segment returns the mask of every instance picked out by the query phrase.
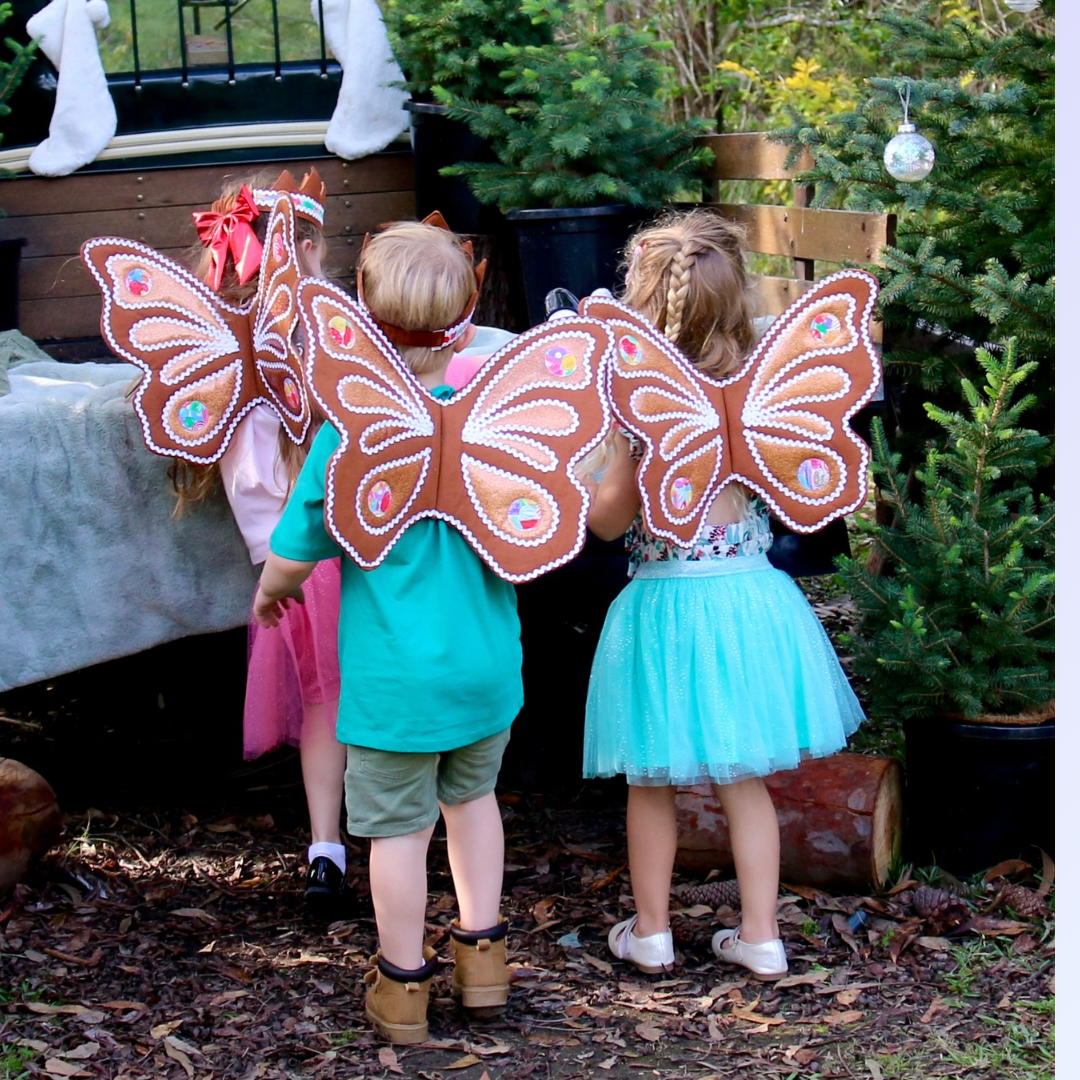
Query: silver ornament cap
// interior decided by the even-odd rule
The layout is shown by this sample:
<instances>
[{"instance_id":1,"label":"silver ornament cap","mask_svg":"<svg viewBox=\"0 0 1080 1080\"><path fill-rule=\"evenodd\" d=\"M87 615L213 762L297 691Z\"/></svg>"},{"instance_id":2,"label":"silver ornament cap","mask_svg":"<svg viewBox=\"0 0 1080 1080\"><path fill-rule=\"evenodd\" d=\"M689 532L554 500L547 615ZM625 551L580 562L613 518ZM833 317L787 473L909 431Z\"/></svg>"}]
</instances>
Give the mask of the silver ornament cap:
<instances>
[{"instance_id":1,"label":"silver ornament cap","mask_svg":"<svg viewBox=\"0 0 1080 1080\"><path fill-rule=\"evenodd\" d=\"M1031 12L1041 5L1041 0L1005 0L1006 6L1013 11L1026 14Z\"/></svg>"},{"instance_id":2,"label":"silver ornament cap","mask_svg":"<svg viewBox=\"0 0 1080 1080\"><path fill-rule=\"evenodd\" d=\"M905 122L899 125L898 134L889 141L884 150L883 160L887 172L896 180L909 183L923 180L932 171L935 161L935 152L931 143L922 135L918 133L914 124Z\"/></svg>"}]
</instances>

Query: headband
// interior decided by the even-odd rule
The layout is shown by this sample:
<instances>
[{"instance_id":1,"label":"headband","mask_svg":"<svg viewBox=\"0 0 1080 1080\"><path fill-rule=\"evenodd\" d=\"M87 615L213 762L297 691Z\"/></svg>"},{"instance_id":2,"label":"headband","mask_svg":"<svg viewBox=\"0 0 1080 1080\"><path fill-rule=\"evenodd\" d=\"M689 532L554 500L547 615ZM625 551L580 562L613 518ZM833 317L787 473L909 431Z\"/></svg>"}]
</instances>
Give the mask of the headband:
<instances>
[{"instance_id":1,"label":"headband","mask_svg":"<svg viewBox=\"0 0 1080 1080\"><path fill-rule=\"evenodd\" d=\"M288 195L297 216L310 221L322 229L324 224L326 197L326 188L315 168L304 175L302 182L298 186L293 175L287 170L283 171L273 186L269 188L256 188L253 192L254 202L260 209L267 210L273 209L282 194Z\"/></svg>"},{"instance_id":2,"label":"headband","mask_svg":"<svg viewBox=\"0 0 1080 1080\"><path fill-rule=\"evenodd\" d=\"M438 351L456 342L470 325L485 275L487 264L486 258L473 268L477 286L458 319L450 326L432 331L404 329L378 318L372 312L372 318L390 341L399 346L419 346ZM363 255L373 235L367 232L362 246L357 273L357 290L360 301L370 310L364 295L362 268ZM438 211L434 211L420 222L450 232L447 222ZM474 258L472 241L463 241L462 246L470 260Z\"/></svg>"}]
</instances>

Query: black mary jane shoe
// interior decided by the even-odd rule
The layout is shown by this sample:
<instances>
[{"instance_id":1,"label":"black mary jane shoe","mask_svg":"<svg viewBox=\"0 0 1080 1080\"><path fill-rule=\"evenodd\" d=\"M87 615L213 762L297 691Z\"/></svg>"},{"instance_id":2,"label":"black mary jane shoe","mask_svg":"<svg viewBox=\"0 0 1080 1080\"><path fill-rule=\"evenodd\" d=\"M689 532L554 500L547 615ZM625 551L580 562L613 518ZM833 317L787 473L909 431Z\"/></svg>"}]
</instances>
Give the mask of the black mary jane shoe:
<instances>
[{"instance_id":1,"label":"black mary jane shoe","mask_svg":"<svg viewBox=\"0 0 1080 1080\"><path fill-rule=\"evenodd\" d=\"M305 896L305 907L308 914L321 921L331 921L347 918L354 914L355 899L348 886L344 874L331 859L325 856L317 856L309 866Z\"/></svg>"}]
</instances>

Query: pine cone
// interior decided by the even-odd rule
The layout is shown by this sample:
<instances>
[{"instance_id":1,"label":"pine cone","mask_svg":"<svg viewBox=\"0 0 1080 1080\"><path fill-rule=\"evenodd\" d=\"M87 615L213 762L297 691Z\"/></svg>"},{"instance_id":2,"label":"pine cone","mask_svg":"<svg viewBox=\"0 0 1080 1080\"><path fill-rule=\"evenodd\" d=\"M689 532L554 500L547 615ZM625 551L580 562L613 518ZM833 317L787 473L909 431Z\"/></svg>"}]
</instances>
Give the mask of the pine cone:
<instances>
[{"instance_id":1,"label":"pine cone","mask_svg":"<svg viewBox=\"0 0 1080 1080\"><path fill-rule=\"evenodd\" d=\"M967 902L950 891L923 884L914 891L912 899L915 912L929 923L937 934L956 926L968 919L970 912Z\"/></svg>"},{"instance_id":2,"label":"pine cone","mask_svg":"<svg viewBox=\"0 0 1080 1080\"><path fill-rule=\"evenodd\" d=\"M722 906L738 909L741 905L739 886L736 880L714 881L705 884L684 886L676 892L681 903L688 906L703 904L716 909Z\"/></svg>"},{"instance_id":3,"label":"pine cone","mask_svg":"<svg viewBox=\"0 0 1080 1080\"><path fill-rule=\"evenodd\" d=\"M1011 909L1021 918L1027 919L1043 917L1048 914L1048 907L1044 900L1033 890L1017 884L1007 883L1000 890L1001 903Z\"/></svg>"}]
</instances>

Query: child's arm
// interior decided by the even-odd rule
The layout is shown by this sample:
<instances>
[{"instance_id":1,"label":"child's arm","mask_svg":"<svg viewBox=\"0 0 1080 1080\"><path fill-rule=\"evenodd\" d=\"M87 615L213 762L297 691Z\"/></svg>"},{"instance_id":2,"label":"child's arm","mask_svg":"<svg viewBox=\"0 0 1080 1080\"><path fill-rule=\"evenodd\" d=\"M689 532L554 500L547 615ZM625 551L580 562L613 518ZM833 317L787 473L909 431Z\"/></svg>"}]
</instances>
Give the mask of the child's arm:
<instances>
[{"instance_id":1,"label":"child's arm","mask_svg":"<svg viewBox=\"0 0 1080 1080\"><path fill-rule=\"evenodd\" d=\"M631 525L640 508L640 499L636 482L637 462L631 457L629 440L621 434L616 434L604 474L595 490L588 514L587 523L589 530L602 540L612 540L621 537Z\"/></svg>"},{"instance_id":2,"label":"child's arm","mask_svg":"<svg viewBox=\"0 0 1080 1080\"><path fill-rule=\"evenodd\" d=\"M253 607L253 614L257 622L264 627L276 627L282 619L285 605L289 599L304 604L302 585L315 568L317 562L302 562L284 558L271 552L268 556L261 576Z\"/></svg>"}]
</instances>

